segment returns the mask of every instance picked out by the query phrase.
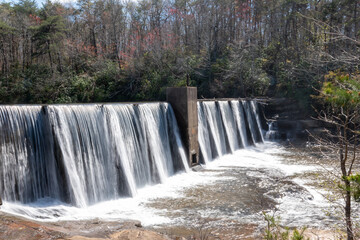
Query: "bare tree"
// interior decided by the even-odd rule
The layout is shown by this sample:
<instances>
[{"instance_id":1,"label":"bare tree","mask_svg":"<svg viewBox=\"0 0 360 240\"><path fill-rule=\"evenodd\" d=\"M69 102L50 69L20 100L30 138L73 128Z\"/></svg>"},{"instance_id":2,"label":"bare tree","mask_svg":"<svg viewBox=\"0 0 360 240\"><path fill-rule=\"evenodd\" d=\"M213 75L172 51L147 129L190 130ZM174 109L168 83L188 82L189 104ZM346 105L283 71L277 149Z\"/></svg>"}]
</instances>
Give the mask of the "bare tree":
<instances>
[{"instance_id":1,"label":"bare tree","mask_svg":"<svg viewBox=\"0 0 360 240\"><path fill-rule=\"evenodd\" d=\"M312 135L321 150L323 159L335 164L335 168L326 172L329 174L326 179L334 179L335 188L343 198L344 205L342 205L347 237L348 240L353 240L359 233L353 226L353 216L352 209L353 197L356 201L356 193L359 187L357 180L360 175L353 172L360 169L360 130L360 76L349 76L348 74L340 72L331 72L326 76L326 80L320 92L320 99L324 102L323 109L318 112L318 120L322 121L327 127L325 133L320 136Z\"/></svg>"}]
</instances>

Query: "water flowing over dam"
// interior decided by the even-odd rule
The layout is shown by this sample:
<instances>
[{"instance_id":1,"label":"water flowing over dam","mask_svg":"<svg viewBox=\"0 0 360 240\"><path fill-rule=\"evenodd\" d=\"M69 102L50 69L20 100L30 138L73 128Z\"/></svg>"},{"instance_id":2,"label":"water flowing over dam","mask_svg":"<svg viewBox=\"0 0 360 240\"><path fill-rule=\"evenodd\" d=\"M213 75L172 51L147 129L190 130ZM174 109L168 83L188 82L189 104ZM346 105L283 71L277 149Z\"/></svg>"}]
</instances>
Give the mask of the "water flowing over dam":
<instances>
[{"instance_id":1,"label":"water flowing over dam","mask_svg":"<svg viewBox=\"0 0 360 240\"><path fill-rule=\"evenodd\" d=\"M51 105L42 106L36 105L0 106L0 194L5 201L26 204L45 198L51 198L80 208L101 202L126 197L136 196L138 190L147 186L162 183L177 172L188 171L188 161L172 107L167 103L143 103L141 104L107 104ZM198 138L202 163L206 163L224 155L232 153L240 149L263 142L263 134L257 101L231 100L232 101L198 101Z\"/></svg>"},{"instance_id":2,"label":"water flowing over dam","mask_svg":"<svg viewBox=\"0 0 360 240\"><path fill-rule=\"evenodd\" d=\"M187 161L181 141L177 124L171 106L166 103L145 104L65 105L33 106L0 106L0 194L5 201L18 201L24 203L32 202L45 197L49 197L63 201L79 207L106 200L118 198L124 196L134 196L138 188L151 184L163 182L165 178L179 171L188 169Z\"/></svg>"},{"instance_id":3,"label":"water flowing over dam","mask_svg":"<svg viewBox=\"0 0 360 240\"><path fill-rule=\"evenodd\" d=\"M204 164L218 157L220 157L228 153L232 153L242 148L259 143L264 141L263 136L263 132L259 116L259 109L256 101L245 101L234 100L230 101L208 101L198 102L198 115L199 137L199 142L201 154Z\"/></svg>"}]
</instances>

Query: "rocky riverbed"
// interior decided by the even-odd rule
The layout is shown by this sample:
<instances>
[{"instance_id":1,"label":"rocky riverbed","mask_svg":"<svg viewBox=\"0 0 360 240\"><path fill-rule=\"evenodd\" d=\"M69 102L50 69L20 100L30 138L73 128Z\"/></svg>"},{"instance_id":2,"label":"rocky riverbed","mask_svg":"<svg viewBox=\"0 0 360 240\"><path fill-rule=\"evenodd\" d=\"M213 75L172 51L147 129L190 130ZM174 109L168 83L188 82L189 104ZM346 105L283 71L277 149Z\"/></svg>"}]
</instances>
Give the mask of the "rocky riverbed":
<instances>
[{"instance_id":1,"label":"rocky riverbed","mask_svg":"<svg viewBox=\"0 0 360 240\"><path fill-rule=\"evenodd\" d=\"M109 222L96 219L84 221L64 221L45 223L47 222L40 222L4 213L0 213L0 239L33 240L63 239L70 240L96 240L105 239L128 240L132 239L147 240L167 240L171 238L161 233L143 229L140 222L136 221L111 221Z\"/></svg>"},{"instance_id":2,"label":"rocky riverbed","mask_svg":"<svg viewBox=\"0 0 360 240\"><path fill-rule=\"evenodd\" d=\"M266 143L253 148L238 151L231 155L227 155L210 163L196 172L185 173L169 178L166 183L147 187L131 199L121 199L82 209L60 205L41 206L34 204L30 206L14 205L9 206L4 202L3 210L8 213L1 213L0 239L155 239L241 239L261 239L264 225L263 212L273 212L281 218L281 225L293 227L308 226L307 234L313 239L336 239L336 234L330 230L340 221L336 217L327 215L330 205L324 196L327 191L314 181L322 171L315 153L304 151L308 148L287 148L275 143ZM28 218L12 216L8 214L18 214Z\"/></svg>"}]
</instances>

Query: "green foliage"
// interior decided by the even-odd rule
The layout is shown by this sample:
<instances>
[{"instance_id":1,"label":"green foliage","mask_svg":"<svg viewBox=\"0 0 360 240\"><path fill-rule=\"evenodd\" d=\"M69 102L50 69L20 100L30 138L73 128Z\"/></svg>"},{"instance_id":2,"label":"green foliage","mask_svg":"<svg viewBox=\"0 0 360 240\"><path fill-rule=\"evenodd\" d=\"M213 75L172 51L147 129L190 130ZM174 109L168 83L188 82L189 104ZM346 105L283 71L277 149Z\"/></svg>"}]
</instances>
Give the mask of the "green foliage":
<instances>
[{"instance_id":1,"label":"green foliage","mask_svg":"<svg viewBox=\"0 0 360 240\"><path fill-rule=\"evenodd\" d=\"M218 81L218 88L217 90L219 95L224 95L228 97L249 96L254 96L265 95L270 83L270 76L263 69L264 60L261 56L258 48L241 45L229 46L223 58L218 60L213 66L213 71Z\"/></svg>"},{"instance_id":2,"label":"green foliage","mask_svg":"<svg viewBox=\"0 0 360 240\"><path fill-rule=\"evenodd\" d=\"M347 180L351 183L350 189L348 189L353 195L354 199L356 202L360 202L360 174L352 174L349 176L343 178Z\"/></svg>"},{"instance_id":3,"label":"green foliage","mask_svg":"<svg viewBox=\"0 0 360 240\"><path fill-rule=\"evenodd\" d=\"M28 15L31 14L35 14L37 11L38 10L36 5L36 1L34 0L19 0L14 6L14 12Z\"/></svg>"},{"instance_id":4,"label":"green foliage","mask_svg":"<svg viewBox=\"0 0 360 240\"><path fill-rule=\"evenodd\" d=\"M46 65L31 65L24 73L23 85L25 89L25 99L22 100L25 102L36 103L40 103L53 102L56 97L56 93L59 89L57 87L56 81L54 78L52 82L48 82L48 77L52 75L50 67Z\"/></svg>"},{"instance_id":5,"label":"green foliage","mask_svg":"<svg viewBox=\"0 0 360 240\"><path fill-rule=\"evenodd\" d=\"M333 141L326 139L321 142L322 146L328 147L328 151L334 151L335 156L339 156L340 162L339 167L341 171L339 177L342 180L337 182L334 185L337 189L344 197L344 204L343 209L345 217L346 234L348 239L355 239L357 231L353 226L354 218L353 220L351 204L353 195L355 201L360 201L360 174L352 174L353 167L357 165L358 157L357 150L359 146L358 142L360 121L359 115L360 99L360 71L351 71L340 69L335 71L330 71L324 76L325 80L320 91L319 99L325 103L319 118L328 124L332 124L334 133L329 134L330 138L336 139Z\"/></svg>"},{"instance_id":6,"label":"green foliage","mask_svg":"<svg viewBox=\"0 0 360 240\"><path fill-rule=\"evenodd\" d=\"M300 231L296 228L292 230L291 230L287 227L281 227L280 224L280 217L276 217L265 212L263 212L264 220L266 221L267 225L267 226L264 232L263 239L268 240L305 240L305 238L304 233L306 229L304 226Z\"/></svg>"},{"instance_id":7,"label":"green foliage","mask_svg":"<svg viewBox=\"0 0 360 240\"><path fill-rule=\"evenodd\" d=\"M183 1L157 1L139 0L137 4L126 1L81 0L73 7L50 1L46 1L39 7L34 0L20 0L15 3L0 3L0 89L4 93L0 98L3 103L24 101L41 102L157 100L164 100L166 86L185 86L187 77L190 76L190 86L198 86L198 97L247 97L263 95L296 98L305 109L310 109L311 101L310 96L322 83L324 73L337 69L355 69L358 64L347 57L345 64L336 57L348 52L357 57L359 52L358 35L360 14L352 11L359 9L357 1L338 0L334 2L324 1L316 2L304 0L256 1L252 5L245 1L212 1L209 5L197 0ZM49 88L42 97L31 89L38 74L42 75L38 81ZM342 29L347 38L327 33L334 29ZM50 71L47 77L41 73L40 68L47 65ZM58 87L54 97L49 95L53 87ZM337 94L347 101L346 93ZM35 71L33 67L37 64L42 66ZM29 77L29 72L36 74Z\"/></svg>"},{"instance_id":8,"label":"green foliage","mask_svg":"<svg viewBox=\"0 0 360 240\"><path fill-rule=\"evenodd\" d=\"M325 81L322 87L321 91L321 95L325 100L327 102L331 104L335 107L339 107L352 109L360 104L360 72L355 75L350 75L340 71L335 72L331 71L325 76Z\"/></svg>"},{"instance_id":9,"label":"green foliage","mask_svg":"<svg viewBox=\"0 0 360 240\"><path fill-rule=\"evenodd\" d=\"M39 26L35 26L31 28L34 32L33 39L36 42L38 51L37 49L36 55L48 54L52 52L55 52L59 50L61 41L64 37L64 33L66 32L65 25L62 16L50 16L43 20Z\"/></svg>"},{"instance_id":10,"label":"green foliage","mask_svg":"<svg viewBox=\"0 0 360 240\"><path fill-rule=\"evenodd\" d=\"M0 36L1 36L13 33L17 30L16 29L10 26L3 21L0 20Z\"/></svg>"}]
</instances>

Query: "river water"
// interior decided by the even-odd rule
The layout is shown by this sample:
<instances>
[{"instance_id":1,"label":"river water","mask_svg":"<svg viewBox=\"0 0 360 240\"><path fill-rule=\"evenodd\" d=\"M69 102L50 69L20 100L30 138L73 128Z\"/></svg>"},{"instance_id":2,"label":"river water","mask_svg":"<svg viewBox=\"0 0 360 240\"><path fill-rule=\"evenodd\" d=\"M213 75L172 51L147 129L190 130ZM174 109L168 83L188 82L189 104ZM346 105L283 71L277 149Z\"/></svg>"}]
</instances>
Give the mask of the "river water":
<instances>
[{"instance_id":1,"label":"river water","mask_svg":"<svg viewBox=\"0 0 360 240\"><path fill-rule=\"evenodd\" d=\"M140 220L143 226L172 234L186 236L206 231L214 236L219 235L226 239L245 239L244 235L251 237L259 236L261 226L264 226L262 211L273 212L281 218L281 223L288 226L305 226L322 229L333 226L337 220L326 215L330 205L323 195L324 190L316 187L312 182L313 176L322 171L319 165L301 157L293 157L300 155L276 143L266 142L255 147L250 147L236 151L232 154L225 155L208 163L202 170L180 173L166 179L165 183L145 187L138 190L138 194L132 198L124 198L103 202L83 208L74 207L52 199L45 198L26 205L8 202L4 202L2 211L23 216L40 221L53 221L98 219L107 221L129 219Z\"/></svg>"}]
</instances>

